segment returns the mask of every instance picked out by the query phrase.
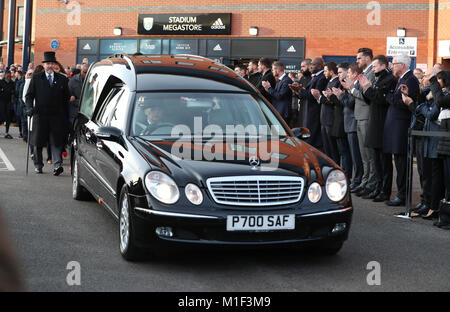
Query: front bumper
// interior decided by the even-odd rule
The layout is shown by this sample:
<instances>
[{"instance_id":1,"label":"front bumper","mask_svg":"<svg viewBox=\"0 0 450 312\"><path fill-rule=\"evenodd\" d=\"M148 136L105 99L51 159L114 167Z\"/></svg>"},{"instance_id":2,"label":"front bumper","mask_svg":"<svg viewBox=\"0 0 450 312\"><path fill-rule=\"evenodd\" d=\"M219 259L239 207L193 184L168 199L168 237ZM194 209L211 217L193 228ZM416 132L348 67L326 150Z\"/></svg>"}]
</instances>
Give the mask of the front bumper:
<instances>
[{"instance_id":1,"label":"front bumper","mask_svg":"<svg viewBox=\"0 0 450 312\"><path fill-rule=\"evenodd\" d=\"M221 215L207 215L160 211L137 207L134 207L133 226L137 244L141 247L153 247L157 245L163 247L182 244L229 245L263 246L272 245L298 245L302 243L329 242L341 242L347 239L354 209L350 206L327 211L308 213L301 213L295 212L295 230L268 231L264 232L246 231L226 231L226 224L227 215L248 215L248 213L234 211ZM155 232L157 227L170 227L173 233L171 237L159 235ZM258 211L250 213L255 215L268 214L292 214L292 212L280 211L274 213ZM343 222L347 225L344 230L337 232L332 231L335 225Z\"/></svg>"}]
</instances>

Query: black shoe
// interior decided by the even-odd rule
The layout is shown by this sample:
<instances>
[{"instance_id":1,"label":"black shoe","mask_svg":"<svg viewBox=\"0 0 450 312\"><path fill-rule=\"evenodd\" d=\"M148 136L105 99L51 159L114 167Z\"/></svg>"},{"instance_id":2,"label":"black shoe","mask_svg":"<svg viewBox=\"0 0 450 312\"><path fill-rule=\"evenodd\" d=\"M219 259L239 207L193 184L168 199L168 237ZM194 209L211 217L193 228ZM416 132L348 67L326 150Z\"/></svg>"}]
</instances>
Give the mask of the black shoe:
<instances>
[{"instance_id":1,"label":"black shoe","mask_svg":"<svg viewBox=\"0 0 450 312\"><path fill-rule=\"evenodd\" d=\"M439 227L446 226L450 225L450 223L445 222L441 221L436 221L432 224L435 226Z\"/></svg>"},{"instance_id":2,"label":"black shoe","mask_svg":"<svg viewBox=\"0 0 450 312\"><path fill-rule=\"evenodd\" d=\"M35 173L38 174L42 174L43 173L42 168L35 168Z\"/></svg>"},{"instance_id":3,"label":"black shoe","mask_svg":"<svg viewBox=\"0 0 450 312\"><path fill-rule=\"evenodd\" d=\"M59 167L55 169L54 168L53 175L55 176L59 176L62 172L63 174L63 167L59 166L61 167Z\"/></svg>"},{"instance_id":4,"label":"black shoe","mask_svg":"<svg viewBox=\"0 0 450 312\"><path fill-rule=\"evenodd\" d=\"M416 213L426 205L422 202L421 202L420 203L419 202L416 206L409 211L413 212L417 212Z\"/></svg>"},{"instance_id":5,"label":"black shoe","mask_svg":"<svg viewBox=\"0 0 450 312\"><path fill-rule=\"evenodd\" d=\"M363 190L365 188L360 185L359 185L357 186L352 189L351 188L351 193L357 193Z\"/></svg>"},{"instance_id":6,"label":"black shoe","mask_svg":"<svg viewBox=\"0 0 450 312\"><path fill-rule=\"evenodd\" d=\"M365 196L370 194L371 192L371 190L369 189L364 188L364 189L357 193L355 195L359 197Z\"/></svg>"},{"instance_id":7,"label":"black shoe","mask_svg":"<svg viewBox=\"0 0 450 312\"><path fill-rule=\"evenodd\" d=\"M429 205L423 204L421 208L415 211L418 214L423 217L424 215L425 217L430 209L428 206Z\"/></svg>"},{"instance_id":8,"label":"black shoe","mask_svg":"<svg viewBox=\"0 0 450 312\"><path fill-rule=\"evenodd\" d=\"M403 200L397 197L395 197L395 198L391 200L386 202L387 205L390 206L404 206L405 204L405 200Z\"/></svg>"},{"instance_id":9,"label":"black shoe","mask_svg":"<svg viewBox=\"0 0 450 312\"><path fill-rule=\"evenodd\" d=\"M360 184L354 183L352 183L349 185L349 189L352 190L358 187Z\"/></svg>"},{"instance_id":10,"label":"black shoe","mask_svg":"<svg viewBox=\"0 0 450 312\"><path fill-rule=\"evenodd\" d=\"M381 192L381 193L377 194L379 195L377 196L373 199L373 202L382 202L389 201L390 199L390 195L386 194Z\"/></svg>"},{"instance_id":11,"label":"black shoe","mask_svg":"<svg viewBox=\"0 0 450 312\"><path fill-rule=\"evenodd\" d=\"M362 197L364 199L374 199L382 192L378 190L376 190L374 191L369 194Z\"/></svg>"},{"instance_id":12,"label":"black shoe","mask_svg":"<svg viewBox=\"0 0 450 312\"><path fill-rule=\"evenodd\" d=\"M422 215L422 218L426 220L432 220L434 217L435 219L439 217L439 212L436 210L431 210L433 211L430 215L426 216L428 215Z\"/></svg>"},{"instance_id":13,"label":"black shoe","mask_svg":"<svg viewBox=\"0 0 450 312\"><path fill-rule=\"evenodd\" d=\"M8 134L5 134L4 138L9 139L13 139L13 138L10 134L6 133Z\"/></svg>"}]
</instances>

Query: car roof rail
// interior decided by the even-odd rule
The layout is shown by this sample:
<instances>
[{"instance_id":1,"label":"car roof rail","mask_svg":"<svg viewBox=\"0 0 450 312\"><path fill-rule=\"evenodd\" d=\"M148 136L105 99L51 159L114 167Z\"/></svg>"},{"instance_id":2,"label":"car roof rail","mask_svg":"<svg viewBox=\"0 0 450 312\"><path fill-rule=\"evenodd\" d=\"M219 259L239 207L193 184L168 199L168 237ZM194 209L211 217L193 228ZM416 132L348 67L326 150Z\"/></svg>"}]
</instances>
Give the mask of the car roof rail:
<instances>
[{"instance_id":1,"label":"car roof rail","mask_svg":"<svg viewBox=\"0 0 450 312\"><path fill-rule=\"evenodd\" d=\"M127 63L128 64L128 68L131 70L132 74L134 77L134 87L138 86L137 85L137 79L135 67L133 62L127 53L117 53L107 58L120 58L124 59Z\"/></svg>"}]
</instances>

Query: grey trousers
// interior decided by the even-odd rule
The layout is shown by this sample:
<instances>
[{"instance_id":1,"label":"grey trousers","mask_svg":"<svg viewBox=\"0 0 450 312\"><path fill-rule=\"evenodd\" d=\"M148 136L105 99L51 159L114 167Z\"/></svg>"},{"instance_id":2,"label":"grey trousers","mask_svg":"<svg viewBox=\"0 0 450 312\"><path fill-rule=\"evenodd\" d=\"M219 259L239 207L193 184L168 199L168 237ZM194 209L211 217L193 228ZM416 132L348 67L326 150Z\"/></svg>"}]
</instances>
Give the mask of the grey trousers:
<instances>
[{"instance_id":1,"label":"grey trousers","mask_svg":"<svg viewBox=\"0 0 450 312\"><path fill-rule=\"evenodd\" d=\"M377 184L375 163L374 154L375 154L373 149L366 147L366 137L368 126L368 120L357 120L357 133L360 151L363 164L363 169L364 171L361 183L362 186L369 189L375 190Z\"/></svg>"}]
</instances>

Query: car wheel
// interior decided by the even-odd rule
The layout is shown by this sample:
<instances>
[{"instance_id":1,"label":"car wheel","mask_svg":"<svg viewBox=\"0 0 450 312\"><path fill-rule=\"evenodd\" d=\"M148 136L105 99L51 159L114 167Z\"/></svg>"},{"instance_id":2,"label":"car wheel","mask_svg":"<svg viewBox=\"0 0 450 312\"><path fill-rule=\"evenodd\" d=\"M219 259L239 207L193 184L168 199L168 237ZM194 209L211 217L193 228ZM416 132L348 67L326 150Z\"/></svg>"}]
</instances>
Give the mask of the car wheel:
<instances>
[{"instance_id":1,"label":"car wheel","mask_svg":"<svg viewBox=\"0 0 450 312\"><path fill-rule=\"evenodd\" d=\"M135 238L133 228L132 219L130 215L131 210L131 206L127 189L126 185L124 185L121 191L119 201L119 207L120 211L119 216L119 228L120 250L121 254L123 258L129 261L138 260L140 259L141 252L135 244Z\"/></svg>"},{"instance_id":2,"label":"car wheel","mask_svg":"<svg viewBox=\"0 0 450 312\"><path fill-rule=\"evenodd\" d=\"M78 200L85 200L89 199L89 192L82 186L81 185L79 181L79 175L78 160L76 156L74 154L74 159L72 169L72 191L73 199Z\"/></svg>"}]
</instances>

